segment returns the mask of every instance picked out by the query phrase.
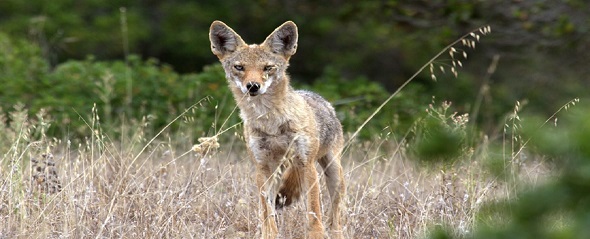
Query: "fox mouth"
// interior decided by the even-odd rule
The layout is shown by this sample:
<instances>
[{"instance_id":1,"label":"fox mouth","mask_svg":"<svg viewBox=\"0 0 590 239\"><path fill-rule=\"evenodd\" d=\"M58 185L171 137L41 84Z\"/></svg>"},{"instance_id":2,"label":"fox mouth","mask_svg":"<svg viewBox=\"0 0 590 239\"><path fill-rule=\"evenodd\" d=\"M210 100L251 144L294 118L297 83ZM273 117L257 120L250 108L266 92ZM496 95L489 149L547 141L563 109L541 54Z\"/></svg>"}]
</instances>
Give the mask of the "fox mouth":
<instances>
[{"instance_id":1,"label":"fox mouth","mask_svg":"<svg viewBox=\"0 0 590 239\"><path fill-rule=\"evenodd\" d=\"M251 98L252 97L264 94L267 92L268 88L272 82L272 78L263 83L251 82L250 82L244 85L242 83L239 79L234 80L237 87L244 95L248 94Z\"/></svg>"}]
</instances>

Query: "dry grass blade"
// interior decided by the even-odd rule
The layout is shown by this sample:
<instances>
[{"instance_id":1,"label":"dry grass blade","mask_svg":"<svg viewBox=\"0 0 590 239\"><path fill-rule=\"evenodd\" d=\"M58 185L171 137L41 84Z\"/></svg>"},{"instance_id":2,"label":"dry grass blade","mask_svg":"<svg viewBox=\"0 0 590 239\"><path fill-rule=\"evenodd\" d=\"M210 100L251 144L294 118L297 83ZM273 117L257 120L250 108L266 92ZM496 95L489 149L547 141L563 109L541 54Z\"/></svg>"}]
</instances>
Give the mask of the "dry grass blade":
<instances>
[{"instance_id":1,"label":"dry grass blade","mask_svg":"<svg viewBox=\"0 0 590 239\"><path fill-rule=\"evenodd\" d=\"M453 47L459 43L465 44L467 37L471 36L477 31L487 34L491 32L491 28L489 26L485 26L474 30L464 35L457 40L448 45L433 57L426 63L407 80L400 86L370 115L357 129L351 136L345 145L345 152L351 143L356 137L359 133L375 115L381 111L386 104L402 90L423 71L427 67L431 67L435 60L437 59L446 52L450 52L448 53L453 57L453 53L457 50ZM458 72L452 67L452 71L456 78ZM475 46L473 43L473 47Z\"/></svg>"}]
</instances>

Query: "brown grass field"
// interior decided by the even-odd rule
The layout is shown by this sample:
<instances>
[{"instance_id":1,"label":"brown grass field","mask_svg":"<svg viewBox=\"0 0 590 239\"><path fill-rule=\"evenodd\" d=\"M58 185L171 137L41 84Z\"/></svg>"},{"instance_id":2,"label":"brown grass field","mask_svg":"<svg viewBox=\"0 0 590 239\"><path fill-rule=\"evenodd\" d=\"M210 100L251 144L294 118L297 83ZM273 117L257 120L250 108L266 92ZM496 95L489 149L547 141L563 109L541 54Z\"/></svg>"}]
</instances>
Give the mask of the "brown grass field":
<instances>
[{"instance_id":1,"label":"brown grass field","mask_svg":"<svg viewBox=\"0 0 590 239\"><path fill-rule=\"evenodd\" d=\"M39 123L25 121L17 127L4 128L0 174L0 238L259 238L256 189L253 178L253 164L247 159L243 141L236 135L215 150L199 154L192 151L191 132L174 136L160 135L152 140L145 137L140 124L130 127L129 136L115 141L95 127L93 136L76 144L67 140L53 140L42 137L40 141L31 141ZM477 212L481 205L487 202L513 197L517 188L548 178L548 165L536 160L516 161L504 166L517 168L511 177L518 180L499 180L482 169L486 158L485 143L459 157L465 158L451 165L426 165L409 157L405 140L382 134L369 142L353 141L342 157L347 188L344 231L347 238L418 238L426 236L429 229L438 225L447 226L459 237L468 233L479 219ZM305 210L302 202L279 212L279 226L282 238L305 238ZM45 170L31 167L33 159L43 163L42 153L52 153L59 182L51 180L51 163ZM61 191L52 193L46 184L61 184ZM328 195L323 193L323 206L328 205ZM322 181L322 193L326 191Z\"/></svg>"}]
</instances>

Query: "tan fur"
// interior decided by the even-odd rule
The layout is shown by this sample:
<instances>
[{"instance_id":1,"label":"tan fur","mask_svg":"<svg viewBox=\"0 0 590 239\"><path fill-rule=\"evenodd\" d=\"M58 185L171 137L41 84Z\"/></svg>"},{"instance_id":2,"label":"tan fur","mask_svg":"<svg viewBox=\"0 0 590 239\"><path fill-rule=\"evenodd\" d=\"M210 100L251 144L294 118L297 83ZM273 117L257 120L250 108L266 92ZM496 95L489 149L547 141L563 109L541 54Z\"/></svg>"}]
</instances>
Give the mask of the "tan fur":
<instances>
[{"instance_id":1,"label":"tan fur","mask_svg":"<svg viewBox=\"0 0 590 239\"><path fill-rule=\"evenodd\" d=\"M328 224L332 238L342 238L340 220L341 200L344 196L345 188L340 158L343 143L342 128L331 105L318 95L310 92L292 90L286 71L289 59L296 51L298 36L296 24L289 21L280 26L259 45L247 45L237 33L220 21L214 21L210 29L211 49L223 65L229 85L240 110L240 116L244 122L244 133L250 158L256 165L256 181L259 191L262 238L275 238L280 234L277 227L275 209L290 205L301 196L305 196L309 229L308 238L325 238L320 201L320 190L316 166L316 161L323 167L332 203L329 213Z\"/></svg>"}]
</instances>

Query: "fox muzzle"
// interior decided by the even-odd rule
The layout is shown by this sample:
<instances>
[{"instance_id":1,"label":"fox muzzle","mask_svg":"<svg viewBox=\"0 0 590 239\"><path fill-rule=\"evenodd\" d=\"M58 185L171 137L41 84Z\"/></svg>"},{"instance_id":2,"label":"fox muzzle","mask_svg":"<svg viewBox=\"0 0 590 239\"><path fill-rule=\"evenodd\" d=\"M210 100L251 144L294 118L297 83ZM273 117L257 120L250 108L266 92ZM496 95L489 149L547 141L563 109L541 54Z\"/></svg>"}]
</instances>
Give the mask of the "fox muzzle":
<instances>
[{"instance_id":1,"label":"fox muzzle","mask_svg":"<svg viewBox=\"0 0 590 239\"><path fill-rule=\"evenodd\" d=\"M246 84L246 88L248 89L248 94L249 92L250 96L254 96L259 94L259 89L261 88L259 83L254 82L250 82Z\"/></svg>"}]
</instances>

